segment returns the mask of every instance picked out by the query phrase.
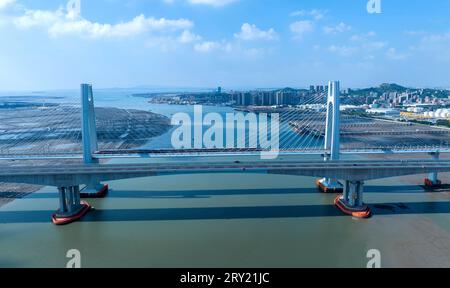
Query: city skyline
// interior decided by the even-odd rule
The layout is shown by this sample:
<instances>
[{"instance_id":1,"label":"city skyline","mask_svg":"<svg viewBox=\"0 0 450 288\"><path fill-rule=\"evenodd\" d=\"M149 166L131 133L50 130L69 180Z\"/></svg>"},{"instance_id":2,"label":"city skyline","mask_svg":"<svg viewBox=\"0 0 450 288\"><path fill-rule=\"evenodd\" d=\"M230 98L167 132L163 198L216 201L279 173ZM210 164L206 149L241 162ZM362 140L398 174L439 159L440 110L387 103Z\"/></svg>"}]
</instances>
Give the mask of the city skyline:
<instances>
[{"instance_id":1,"label":"city skyline","mask_svg":"<svg viewBox=\"0 0 450 288\"><path fill-rule=\"evenodd\" d=\"M0 29L4 44L0 48L0 91L17 90L39 90L76 89L81 82L95 83L98 88L171 87L214 87L221 86L225 89L243 89L281 87L307 88L312 84L321 84L326 79L340 79L343 87L352 88L372 87L384 83L396 83L411 87L436 87L449 88L447 77L450 60L450 27L446 11L450 10L450 1L440 0L431 5L424 1L394 1L382 0L382 14L369 14L366 8L367 0L354 0L354 5L343 5L336 1L305 1L301 3L246 0L183 0L81 1L81 12L66 9L67 1L0 0Z\"/></svg>"}]
</instances>

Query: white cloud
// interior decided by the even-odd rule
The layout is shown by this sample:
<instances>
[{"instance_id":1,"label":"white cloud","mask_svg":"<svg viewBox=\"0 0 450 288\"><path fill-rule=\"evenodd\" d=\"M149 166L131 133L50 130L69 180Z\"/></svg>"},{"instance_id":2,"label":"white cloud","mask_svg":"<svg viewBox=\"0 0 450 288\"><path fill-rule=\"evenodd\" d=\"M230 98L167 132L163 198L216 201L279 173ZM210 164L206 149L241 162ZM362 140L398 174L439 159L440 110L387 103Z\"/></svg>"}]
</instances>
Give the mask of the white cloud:
<instances>
[{"instance_id":1,"label":"white cloud","mask_svg":"<svg viewBox=\"0 0 450 288\"><path fill-rule=\"evenodd\" d=\"M176 38L167 36L161 36L157 37L151 37L146 41L145 46L149 48L159 48L161 51L166 52L172 51L176 49L180 43L179 42Z\"/></svg>"},{"instance_id":2,"label":"white cloud","mask_svg":"<svg viewBox=\"0 0 450 288\"><path fill-rule=\"evenodd\" d=\"M324 17L327 12L328 11L325 11L317 9L314 9L309 11L305 10L299 10L295 11L290 14L291 17L304 16L310 16L314 18L314 20L320 20Z\"/></svg>"},{"instance_id":3,"label":"white cloud","mask_svg":"<svg viewBox=\"0 0 450 288\"><path fill-rule=\"evenodd\" d=\"M341 57L345 57L347 58L351 57L358 61L363 61L360 63L371 64L377 58L381 56L386 53L387 49L389 43L384 41L378 40L376 38L377 34L373 31L366 32L368 33L355 34L350 37L347 44L335 44L328 47L328 51ZM326 31L324 30L325 33L341 33L352 29L343 23L333 28ZM391 50L390 52L393 57L394 55Z\"/></svg>"},{"instance_id":4,"label":"white cloud","mask_svg":"<svg viewBox=\"0 0 450 288\"><path fill-rule=\"evenodd\" d=\"M235 38L242 40L250 41L253 40L274 40L278 39L278 35L273 28L268 29L270 30L264 31L259 29L256 25L252 24L244 23L241 28L241 32L234 34Z\"/></svg>"},{"instance_id":5,"label":"white cloud","mask_svg":"<svg viewBox=\"0 0 450 288\"><path fill-rule=\"evenodd\" d=\"M135 36L150 31L171 31L191 28L193 25L191 21L183 19L173 20L162 18L158 19L152 18L147 18L143 15L139 15L129 22L124 22L116 24L103 24L92 22L86 20L58 22L52 25L49 30L50 34L54 36L69 34L73 34L86 35L92 38L123 37Z\"/></svg>"},{"instance_id":6,"label":"white cloud","mask_svg":"<svg viewBox=\"0 0 450 288\"><path fill-rule=\"evenodd\" d=\"M239 0L189 0L187 1L191 4L200 4L213 6L217 7L221 7L238 1Z\"/></svg>"},{"instance_id":7,"label":"white cloud","mask_svg":"<svg viewBox=\"0 0 450 288\"><path fill-rule=\"evenodd\" d=\"M365 41L372 37L376 36L376 33L374 31L370 31L364 34L356 34L351 36L350 40L353 41Z\"/></svg>"},{"instance_id":8,"label":"white cloud","mask_svg":"<svg viewBox=\"0 0 450 288\"><path fill-rule=\"evenodd\" d=\"M13 21L18 28L27 29L35 27L42 27L46 29L50 35L54 37L66 35L78 35L82 37L95 38L127 37L152 32L171 32L193 28L193 24L190 20L184 19L176 19L174 20L162 18L157 19L152 17L148 18L143 15L139 15L130 21L126 22L122 22L115 24L92 22L80 16L76 18L72 17L61 8L55 11L37 10L26 10L24 15L15 18Z\"/></svg>"},{"instance_id":9,"label":"white cloud","mask_svg":"<svg viewBox=\"0 0 450 288\"><path fill-rule=\"evenodd\" d=\"M0 10L7 7L8 6L15 2L15 0L0 0Z\"/></svg>"},{"instance_id":10,"label":"white cloud","mask_svg":"<svg viewBox=\"0 0 450 288\"><path fill-rule=\"evenodd\" d=\"M256 58L261 57L271 52L271 49L257 48L251 48L249 49L241 49L242 54L250 58Z\"/></svg>"},{"instance_id":11,"label":"white cloud","mask_svg":"<svg viewBox=\"0 0 450 288\"><path fill-rule=\"evenodd\" d=\"M61 9L55 11L37 10L26 10L24 15L18 17L13 20L14 24L18 27L24 29L41 26L43 27L52 25L58 22L65 20L65 12Z\"/></svg>"},{"instance_id":12,"label":"white cloud","mask_svg":"<svg viewBox=\"0 0 450 288\"><path fill-rule=\"evenodd\" d=\"M199 41L203 38L202 37L193 33L188 30L184 30L180 36L177 39L179 42L184 44L186 43L190 43L194 42Z\"/></svg>"},{"instance_id":13,"label":"white cloud","mask_svg":"<svg viewBox=\"0 0 450 288\"><path fill-rule=\"evenodd\" d=\"M278 35L274 29L264 30L259 29L257 26L245 22L241 27L240 33L235 33L234 36L235 40L229 40L225 39L218 41L206 40L201 42L195 43L194 50L201 53L222 52L236 56L243 56L247 58L257 58L271 52L273 49L266 47L248 47L248 41L261 40L278 40Z\"/></svg>"},{"instance_id":14,"label":"white cloud","mask_svg":"<svg viewBox=\"0 0 450 288\"><path fill-rule=\"evenodd\" d=\"M210 52L214 50L220 49L222 47L221 43L212 41L204 41L206 42L199 43L194 46L194 49L199 52L203 52L205 53Z\"/></svg>"},{"instance_id":15,"label":"white cloud","mask_svg":"<svg viewBox=\"0 0 450 288\"><path fill-rule=\"evenodd\" d=\"M372 31L369 32L361 34L356 34L350 37L350 41L355 43L354 44L354 45L358 45L361 49L367 52L371 52L380 50L384 48L388 45L388 43L383 41L377 41L373 39L376 35L376 33Z\"/></svg>"},{"instance_id":16,"label":"white cloud","mask_svg":"<svg viewBox=\"0 0 450 288\"><path fill-rule=\"evenodd\" d=\"M437 43L441 43L450 40L450 31L445 33L439 34L431 34L426 36L422 38L422 41L435 44Z\"/></svg>"},{"instance_id":17,"label":"white cloud","mask_svg":"<svg viewBox=\"0 0 450 288\"><path fill-rule=\"evenodd\" d=\"M421 36L426 34L426 32L422 30L408 30L403 32L405 33L403 34L410 36Z\"/></svg>"},{"instance_id":18,"label":"white cloud","mask_svg":"<svg viewBox=\"0 0 450 288\"><path fill-rule=\"evenodd\" d=\"M302 10L294 11L289 15L293 17L298 16L309 16L313 18L312 20L303 20L294 22L290 24L290 29L291 31L294 35L294 39L300 40L301 39L307 34L313 31L314 31L315 27L314 26L315 22L322 19L327 11L316 9L312 9L314 10Z\"/></svg>"},{"instance_id":19,"label":"white cloud","mask_svg":"<svg viewBox=\"0 0 450 288\"><path fill-rule=\"evenodd\" d=\"M362 46L365 51L371 51L369 52L380 50L386 47L388 43L387 42L379 41L371 41L373 42L368 42L363 44Z\"/></svg>"},{"instance_id":20,"label":"white cloud","mask_svg":"<svg viewBox=\"0 0 450 288\"><path fill-rule=\"evenodd\" d=\"M160 48L162 52L167 52L176 50L181 45L199 42L203 38L193 33L188 30L184 30L180 35L176 36L151 36L147 39L146 43L146 47L153 48Z\"/></svg>"},{"instance_id":21,"label":"white cloud","mask_svg":"<svg viewBox=\"0 0 450 288\"><path fill-rule=\"evenodd\" d=\"M304 35L313 31L314 31L314 25L312 21L306 21L299 21L295 22L290 25L290 29L293 34L295 39L302 39Z\"/></svg>"},{"instance_id":22,"label":"white cloud","mask_svg":"<svg viewBox=\"0 0 450 288\"><path fill-rule=\"evenodd\" d=\"M303 10L298 10L293 12L289 15L292 17L301 16L305 16L307 13L307 11Z\"/></svg>"},{"instance_id":23,"label":"white cloud","mask_svg":"<svg viewBox=\"0 0 450 288\"><path fill-rule=\"evenodd\" d=\"M194 46L194 50L198 52L205 53L207 53L215 51L220 51L229 53L232 52L237 52L237 47L231 42L225 41L227 40L225 40L219 41L204 41L200 43L195 44Z\"/></svg>"},{"instance_id":24,"label":"white cloud","mask_svg":"<svg viewBox=\"0 0 450 288\"><path fill-rule=\"evenodd\" d=\"M354 46L347 46L343 45L341 46L335 45L333 45L329 47L329 51L337 54L344 57L350 57L356 54L359 50L359 48Z\"/></svg>"},{"instance_id":25,"label":"white cloud","mask_svg":"<svg viewBox=\"0 0 450 288\"><path fill-rule=\"evenodd\" d=\"M326 12L327 11L323 11L315 9L313 10L311 10L309 14L314 17L315 20L319 20L323 18Z\"/></svg>"},{"instance_id":26,"label":"white cloud","mask_svg":"<svg viewBox=\"0 0 450 288\"><path fill-rule=\"evenodd\" d=\"M405 60L409 55L404 53L400 53L394 48L389 48L386 53L386 55L389 59L394 60Z\"/></svg>"},{"instance_id":27,"label":"white cloud","mask_svg":"<svg viewBox=\"0 0 450 288\"><path fill-rule=\"evenodd\" d=\"M412 49L418 52L424 53L430 56L436 60L440 62L444 61L446 62L450 62L450 31L434 34L427 33L421 37L419 42L417 46Z\"/></svg>"},{"instance_id":28,"label":"white cloud","mask_svg":"<svg viewBox=\"0 0 450 288\"><path fill-rule=\"evenodd\" d=\"M336 34L346 32L351 30L351 26L348 25L342 22L337 25L333 27L329 26L325 26L323 29L324 33L327 34Z\"/></svg>"},{"instance_id":29,"label":"white cloud","mask_svg":"<svg viewBox=\"0 0 450 288\"><path fill-rule=\"evenodd\" d=\"M242 57L246 59L258 59L268 54L272 53L273 49L271 48L246 47L237 42L232 42L225 40L220 41L205 41L198 43L194 45L194 50L200 53L208 53L219 52L225 55L230 55L234 57Z\"/></svg>"}]
</instances>

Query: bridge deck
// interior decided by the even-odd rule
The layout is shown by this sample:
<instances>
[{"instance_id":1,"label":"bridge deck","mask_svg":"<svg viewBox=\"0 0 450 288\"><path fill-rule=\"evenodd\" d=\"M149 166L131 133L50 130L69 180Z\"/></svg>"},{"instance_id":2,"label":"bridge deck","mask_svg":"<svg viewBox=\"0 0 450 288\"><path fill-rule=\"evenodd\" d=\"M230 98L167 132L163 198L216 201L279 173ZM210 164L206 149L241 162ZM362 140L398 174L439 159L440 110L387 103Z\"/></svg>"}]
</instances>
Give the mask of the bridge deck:
<instances>
[{"instance_id":1,"label":"bridge deck","mask_svg":"<svg viewBox=\"0 0 450 288\"><path fill-rule=\"evenodd\" d=\"M75 175L111 174L134 173L188 173L217 171L221 172L271 170L293 170L297 171L302 170L311 171L318 170L322 171L333 170L369 170L367 169L386 170L427 169L450 169L450 160L394 160L372 161L369 160L320 162L316 161L294 161L285 160L281 161L221 162L200 162L154 163L132 164L105 164L83 165L37 166L4 167L0 172L0 177L27 176Z\"/></svg>"},{"instance_id":2,"label":"bridge deck","mask_svg":"<svg viewBox=\"0 0 450 288\"><path fill-rule=\"evenodd\" d=\"M154 158L183 157L207 157L240 156L259 156L262 150L258 149L172 149L146 150L148 149L135 149L131 150L107 150L99 151L92 156L98 159L131 158ZM393 147L382 149L370 149L348 150L342 150L340 154L347 155L369 155L367 154L380 155L407 154L413 157L420 154L439 152L443 154L450 153L450 148L443 148L429 147L421 149L417 147L410 149L397 149ZM8 155L0 156L0 160L16 161L25 160L44 160L67 159L82 159L84 155L77 153L65 153L63 154L39 155L34 154ZM309 155L323 155L327 152L323 149L309 150L298 150L292 149L278 152L280 156Z\"/></svg>"}]
</instances>

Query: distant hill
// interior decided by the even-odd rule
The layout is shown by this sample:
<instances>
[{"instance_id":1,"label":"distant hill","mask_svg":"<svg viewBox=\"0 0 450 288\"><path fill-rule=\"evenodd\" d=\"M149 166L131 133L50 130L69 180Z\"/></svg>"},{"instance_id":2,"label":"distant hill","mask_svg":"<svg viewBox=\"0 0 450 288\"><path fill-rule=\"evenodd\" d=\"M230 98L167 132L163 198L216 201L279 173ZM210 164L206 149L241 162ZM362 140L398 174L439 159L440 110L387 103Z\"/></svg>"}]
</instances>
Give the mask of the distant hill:
<instances>
[{"instance_id":1,"label":"distant hill","mask_svg":"<svg viewBox=\"0 0 450 288\"><path fill-rule=\"evenodd\" d=\"M384 83L380 85L378 89L384 92L404 92L409 89L400 85L396 84L392 84Z\"/></svg>"},{"instance_id":2,"label":"distant hill","mask_svg":"<svg viewBox=\"0 0 450 288\"><path fill-rule=\"evenodd\" d=\"M412 89L409 89L400 85L396 84L382 83L379 87L375 87L360 89L353 89L349 90L350 94L367 95L371 93L378 93L379 95L384 93L397 92L401 93Z\"/></svg>"},{"instance_id":3,"label":"distant hill","mask_svg":"<svg viewBox=\"0 0 450 288\"><path fill-rule=\"evenodd\" d=\"M307 92L310 90L302 89L298 89L287 87L286 88L274 90L273 92L279 92L290 93L303 92Z\"/></svg>"},{"instance_id":4,"label":"distant hill","mask_svg":"<svg viewBox=\"0 0 450 288\"><path fill-rule=\"evenodd\" d=\"M388 83L384 83L377 87L368 88L360 89L349 89L349 95L354 96L368 96L372 93L376 93L381 96L384 93L388 93L395 92L399 93L408 92L420 92L421 97L425 97L427 96L439 98L446 98L450 95L450 91L442 89L434 89L426 88L428 89L416 88L409 88L396 84Z\"/></svg>"}]
</instances>

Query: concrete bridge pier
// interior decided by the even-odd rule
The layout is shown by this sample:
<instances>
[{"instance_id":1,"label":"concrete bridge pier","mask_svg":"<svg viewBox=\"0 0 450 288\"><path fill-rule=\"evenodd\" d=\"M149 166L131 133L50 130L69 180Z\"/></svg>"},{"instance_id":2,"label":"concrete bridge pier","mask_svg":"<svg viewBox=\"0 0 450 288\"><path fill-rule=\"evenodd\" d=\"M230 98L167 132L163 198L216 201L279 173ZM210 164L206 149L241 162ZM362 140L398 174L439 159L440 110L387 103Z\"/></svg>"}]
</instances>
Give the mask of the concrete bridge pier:
<instances>
[{"instance_id":1,"label":"concrete bridge pier","mask_svg":"<svg viewBox=\"0 0 450 288\"><path fill-rule=\"evenodd\" d=\"M370 209L363 201L364 181L350 181L346 180L344 187L344 193L342 196L338 196L335 200L335 205L343 212L354 217L361 218L366 218L370 217L371 213Z\"/></svg>"},{"instance_id":2,"label":"concrete bridge pier","mask_svg":"<svg viewBox=\"0 0 450 288\"><path fill-rule=\"evenodd\" d=\"M94 183L85 186L85 187L80 194L82 199L93 198L103 198L107 195L109 188L108 184Z\"/></svg>"},{"instance_id":3,"label":"concrete bridge pier","mask_svg":"<svg viewBox=\"0 0 450 288\"><path fill-rule=\"evenodd\" d=\"M344 189L343 185L336 179L328 178L323 178L318 180L317 180L316 184L317 186L322 192L327 193L343 193ZM331 155L329 153L325 153L324 157L324 161L327 162L331 161L332 159ZM339 158L338 154L337 157L335 154L335 158L339 159Z\"/></svg>"},{"instance_id":4,"label":"concrete bridge pier","mask_svg":"<svg viewBox=\"0 0 450 288\"><path fill-rule=\"evenodd\" d=\"M437 172L433 172L429 174L429 176L424 181L425 186L430 189L439 188L442 186L442 182L438 179L438 174ZM440 153L438 152L432 152L428 154L430 154L434 160L438 161L440 157Z\"/></svg>"},{"instance_id":5,"label":"concrete bridge pier","mask_svg":"<svg viewBox=\"0 0 450 288\"><path fill-rule=\"evenodd\" d=\"M63 225L71 223L80 219L90 210L91 206L86 202L80 200L80 190L78 185L73 186L66 186L58 187L60 208L52 215L52 222L57 225Z\"/></svg>"},{"instance_id":6,"label":"concrete bridge pier","mask_svg":"<svg viewBox=\"0 0 450 288\"><path fill-rule=\"evenodd\" d=\"M319 179L316 183L317 186L320 190L321 191L325 193L342 193L343 191L343 185L337 179L327 178L321 178L323 179Z\"/></svg>"}]
</instances>

